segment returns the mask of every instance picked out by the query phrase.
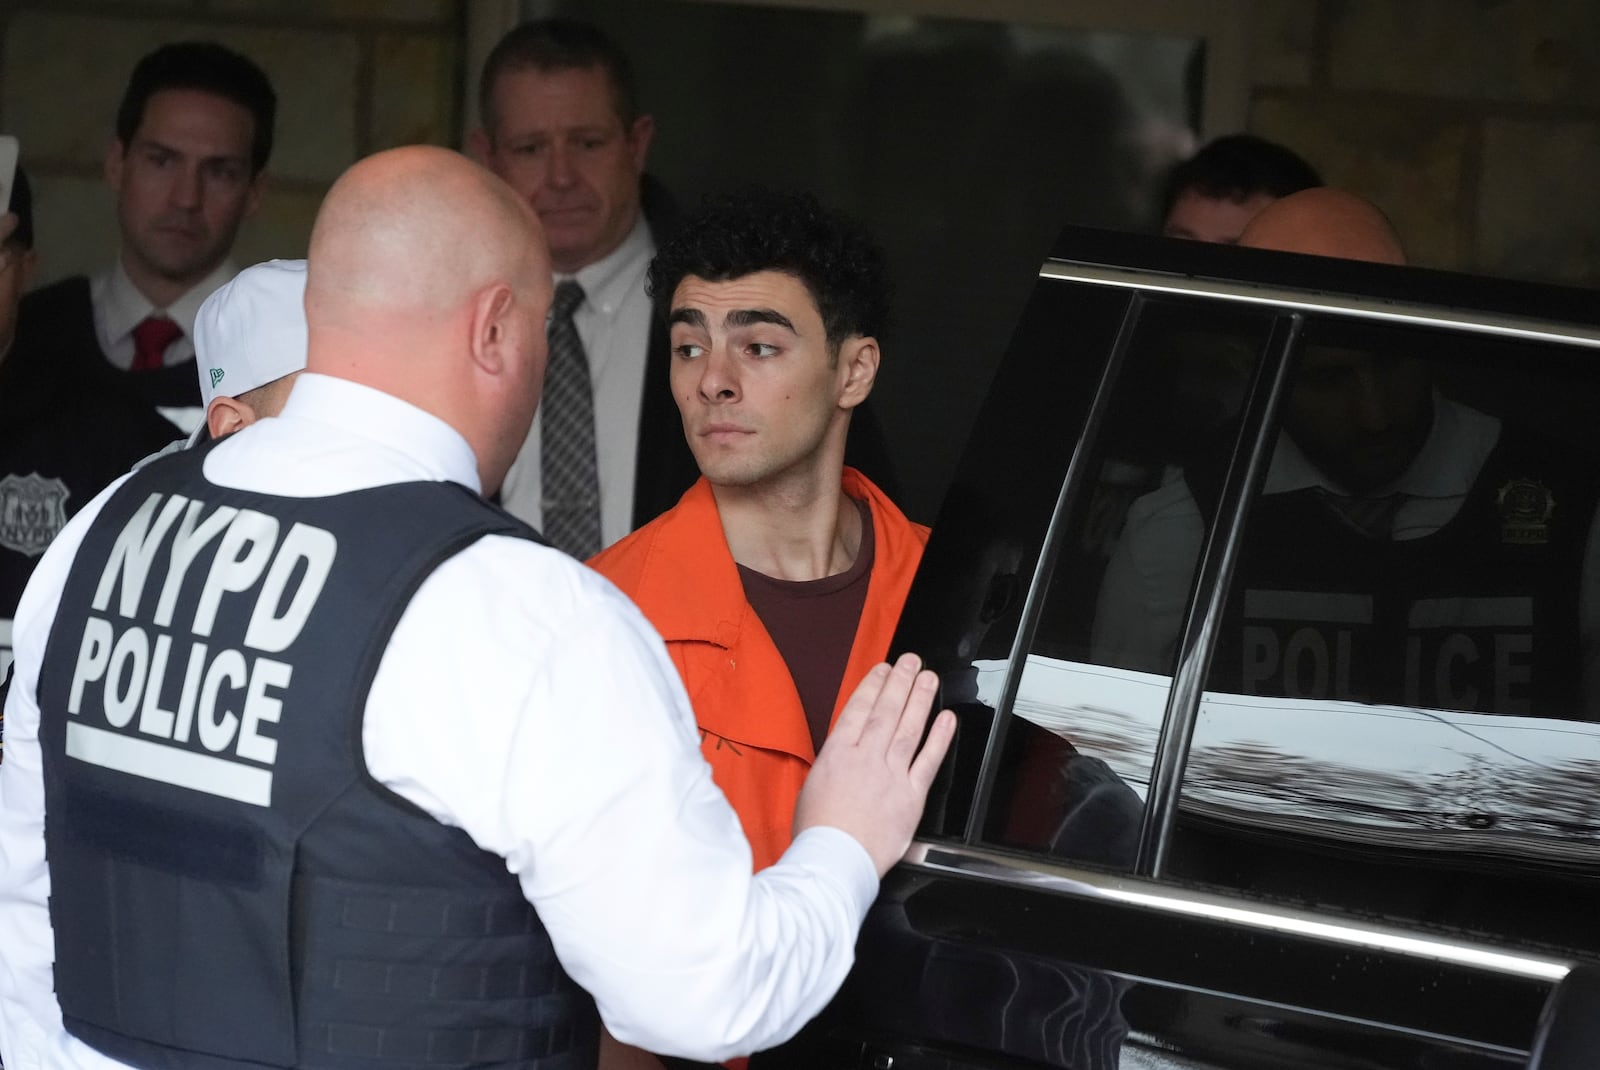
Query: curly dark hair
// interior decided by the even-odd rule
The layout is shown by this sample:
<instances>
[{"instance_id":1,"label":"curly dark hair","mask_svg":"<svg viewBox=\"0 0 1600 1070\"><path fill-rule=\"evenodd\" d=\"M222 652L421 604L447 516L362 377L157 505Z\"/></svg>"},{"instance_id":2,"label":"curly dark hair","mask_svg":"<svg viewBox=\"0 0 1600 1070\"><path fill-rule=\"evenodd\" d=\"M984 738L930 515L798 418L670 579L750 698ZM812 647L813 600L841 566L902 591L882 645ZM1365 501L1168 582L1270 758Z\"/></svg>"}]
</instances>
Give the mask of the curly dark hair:
<instances>
[{"instance_id":1,"label":"curly dark hair","mask_svg":"<svg viewBox=\"0 0 1600 1070\"><path fill-rule=\"evenodd\" d=\"M647 289L664 310L681 281L691 276L718 283L763 271L781 271L795 276L806 286L821 316L830 348L837 352L839 345L852 336L881 338L887 328L890 290L884 254L859 223L827 210L809 193L751 187L708 197L659 250L649 269Z\"/></svg>"}]
</instances>

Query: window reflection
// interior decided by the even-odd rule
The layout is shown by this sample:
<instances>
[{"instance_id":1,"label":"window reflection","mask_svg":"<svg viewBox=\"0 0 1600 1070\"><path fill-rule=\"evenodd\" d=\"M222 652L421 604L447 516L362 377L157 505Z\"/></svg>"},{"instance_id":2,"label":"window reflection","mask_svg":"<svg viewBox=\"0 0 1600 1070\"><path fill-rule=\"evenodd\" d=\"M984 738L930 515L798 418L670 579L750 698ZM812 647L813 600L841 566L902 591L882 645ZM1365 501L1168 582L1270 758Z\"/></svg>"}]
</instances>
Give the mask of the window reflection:
<instances>
[{"instance_id":1,"label":"window reflection","mask_svg":"<svg viewBox=\"0 0 1600 1070\"><path fill-rule=\"evenodd\" d=\"M1246 382L1270 329L1272 313L1183 300L1156 300L1143 305L1098 441L1090 444L1088 469L1094 476L1065 519L1067 528L1014 705L987 824L990 839L1079 862L1127 869L1132 864L1170 679L1172 648L1139 642L1151 634L1144 618L1114 617L1110 629L1096 605L1125 604L1142 615L1142 602L1120 591L1133 577L1113 572L1126 526L1134 523L1142 503L1168 492L1189 465L1215 442L1229 440ZM1197 554L1171 560L1173 635L1192 581ZM979 681L998 702L1005 662L994 662L990 678ZM1200 514L1191 509L1198 551Z\"/></svg>"},{"instance_id":2,"label":"window reflection","mask_svg":"<svg viewBox=\"0 0 1600 1070\"><path fill-rule=\"evenodd\" d=\"M1590 410L1599 384L1590 361L1554 345L1353 321L1312 321L1307 328L1263 487L1247 517L1190 754L1172 859L1174 874L1251 892L1459 929L1594 949L1600 946L1600 925L1570 905L1581 874L1600 861L1600 806L1591 787L1600 756L1593 664L1600 621L1595 518L1600 471ZM1182 485L1203 529L1214 515L1227 460L1202 458L1185 469ZM1149 538L1131 521L1125 539L1137 552Z\"/></svg>"},{"instance_id":3,"label":"window reflection","mask_svg":"<svg viewBox=\"0 0 1600 1070\"><path fill-rule=\"evenodd\" d=\"M1584 444L1555 438L1547 424L1479 407L1445 392L1449 364L1435 335L1366 326L1321 325L1310 333L1296 373L1267 480L1244 531L1229 612L1212 665L1212 690L1296 698L1331 698L1473 712L1585 718L1583 648L1592 644L1600 611L1591 595L1596 468ZM1187 479L1204 513L1211 514L1222 471L1210 465ZM1524 378L1527 354L1502 346L1501 375Z\"/></svg>"}]
</instances>

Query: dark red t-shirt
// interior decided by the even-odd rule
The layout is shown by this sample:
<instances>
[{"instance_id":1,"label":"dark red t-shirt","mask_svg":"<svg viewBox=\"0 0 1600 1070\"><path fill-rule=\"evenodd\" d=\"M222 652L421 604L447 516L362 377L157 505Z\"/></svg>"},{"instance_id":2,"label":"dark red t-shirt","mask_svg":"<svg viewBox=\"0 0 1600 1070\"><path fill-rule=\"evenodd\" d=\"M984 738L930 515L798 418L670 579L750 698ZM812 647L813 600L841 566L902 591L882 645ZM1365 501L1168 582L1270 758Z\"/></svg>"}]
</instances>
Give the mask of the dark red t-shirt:
<instances>
[{"instance_id":1,"label":"dark red t-shirt","mask_svg":"<svg viewBox=\"0 0 1600 1070\"><path fill-rule=\"evenodd\" d=\"M741 565L737 566L746 598L763 623L789 669L801 699L815 748L819 749L828 730L865 601L874 554L875 541L870 510L864 502L852 499L862 519L862 538L855 562L845 572L815 580L790 581L773 578Z\"/></svg>"}]
</instances>

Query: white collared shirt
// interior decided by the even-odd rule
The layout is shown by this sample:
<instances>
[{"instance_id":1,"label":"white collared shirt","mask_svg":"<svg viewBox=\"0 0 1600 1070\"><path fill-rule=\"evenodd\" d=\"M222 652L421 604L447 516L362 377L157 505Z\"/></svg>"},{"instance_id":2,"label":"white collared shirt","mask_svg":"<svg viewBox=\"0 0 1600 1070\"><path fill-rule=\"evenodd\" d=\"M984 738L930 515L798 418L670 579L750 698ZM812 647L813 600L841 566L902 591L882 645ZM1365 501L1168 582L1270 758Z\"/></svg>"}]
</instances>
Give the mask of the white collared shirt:
<instances>
[{"instance_id":1,"label":"white collared shirt","mask_svg":"<svg viewBox=\"0 0 1600 1070\"><path fill-rule=\"evenodd\" d=\"M836 829L814 828L802 834L778 864L752 876L750 850L731 807L711 779L678 674L649 623L607 580L559 552L523 539L491 535L446 561L419 587L394 630L367 698L362 736L368 770L378 781L504 859L547 928L564 967L592 995L614 1036L653 1051L713 1061L779 1043L823 1007L851 966L855 934L878 888L870 858L857 842ZM37 689L40 664L69 567L88 527L119 480L68 524L42 559L17 611L16 674L8 700L0 792L0 1046L6 1070L111 1070L119 1065L65 1033L53 988ZM280 495L317 497L412 480L448 480L478 490L477 463L465 440L445 423L395 398L340 379L304 374L279 418L262 420L214 448L204 468L210 482Z\"/></svg>"},{"instance_id":2,"label":"white collared shirt","mask_svg":"<svg viewBox=\"0 0 1600 1070\"><path fill-rule=\"evenodd\" d=\"M111 267L91 278L90 291L96 336L103 354L112 365L124 371L130 370L135 357L134 328L152 314L163 314L177 325L182 333L167 346L163 354L163 365L170 366L193 359L195 355L193 338L196 318L201 305L209 295L237 274L238 267L226 259L201 281L164 309L155 307L129 277L119 255ZM157 411L182 431L192 433L204 422L204 406L159 407Z\"/></svg>"},{"instance_id":3,"label":"white collared shirt","mask_svg":"<svg viewBox=\"0 0 1600 1070\"><path fill-rule=\"evenodd\" d=\"M622 243L604 258L572 275L555 275L556 284L574 278L584 289L585 299L572 316L589 365L594 400L596 456L600 486L602 545L608 545L631 531L640 414L653 306L645 291L645 273L656 249L642 213ZM501 503L507 510L537 528L542 522L541 420L537 413L532 428L501 489Z\"/></svg>"},{"instance_id":4,"label":"white collared shirt","mask_svg":"<svg viewBox=\"0 0 1600 1070\"><path fill-rule=\"evenodd\" d=\"M1368 500L1398 496L1399 502L1392 525L1391 538L1399 542L1425 537L1443 528L1462 507L1486 460L1499 440L1501 420L1433 393L1433 421L1425 441L1409 465L1392 483L1359 496ZM1322 470L1315 465L1287 433L1279 433L1262 494L1282 494L1316 487L1336 497L1352 497L1349 491L1333 483Z\"/></svg>"},{"instance_id":5,"label":"white collared shirt","mask_svg":"<svg viewBox=\"0 0 1600 1070\"><path fill-rule=\"evenodd\" d=\"M1133 502L1101 582L1092 633L1091 654L1094 663L1168 674L1207 525L1185 479L1174 478ZM1397 542L1427 537L1442 529L1461 509L1486 459L1499 441L1501 420L1434 393L1434 420L1424 444L1405 471L1392 483L1367 494L1368 498L1400 497L1389 536ZM1579 596L1580 632L1584 639L1586 677L1595 674L1587 702L1600 705L1600 563L1600 522L1590 519ZM1279 433L1262 494L1282 494L1312 487L1347 496L1320 471L1286 433Z\"/></svg>"},{"instance_id":6,"label":"white collared shirt","mask_svg":"<svg viewBox=\"0 0 1600 1070\"><path fill-rule=\"evenodd\" d=\"M167 367L194 358L193 336L196 318L201 305L210 294L237 274L238 267L226 259L192 288L165 308L157 308L137 287L128 275L119 256L109 268L95 275L90 282L95 331L102 351L108 361L124 371L131 369L136 354L132 332L137 325L152 314L161 314L172 320L183 332L165 350L163 362Z\"/></svg>"}]
</instances>

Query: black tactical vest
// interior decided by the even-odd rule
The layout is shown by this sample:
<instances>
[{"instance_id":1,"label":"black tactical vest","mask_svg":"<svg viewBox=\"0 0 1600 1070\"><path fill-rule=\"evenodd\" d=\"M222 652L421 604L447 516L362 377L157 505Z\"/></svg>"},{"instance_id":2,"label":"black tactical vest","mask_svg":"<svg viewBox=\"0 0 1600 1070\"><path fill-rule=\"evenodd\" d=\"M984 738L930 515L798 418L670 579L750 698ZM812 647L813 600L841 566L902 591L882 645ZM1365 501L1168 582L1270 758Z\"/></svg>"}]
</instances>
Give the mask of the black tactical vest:
<instances>
[{"instance_id":1,"label":"black tactical vest","mask_svg":"<svg viewBox=\"0 0 1600 1070\"><path fill-rule=\"evenodd\" d=\"M69 575L42 666L39 688L57 994L68 1032L115 1059L146 1068L299 1067L511 1067L567 1070L595 1066L598 1022L591 1000L561 970L547 933L504 862L370 779L362 751L366 694L394 626L418 586L439 564L488 533L537 538L529 529L454 483L409 483L323 498L287 498L222 488L205 481L200 467L209 447L174 454L133 475L92 524ZM439 709L438 732L470 731L471 709Z\"/></svg>"},{"instance_id":2,"label":"black tactical vest","mask_svg":"<svg viewBox=\"0 0 1600 1070\"><path fill-rule=\"evenodd\" d=\"M1392 541L1364 536L1339 518L1317 489L1260 496L1246 524L1227 610L1212 660L1208 688L1222 692L1292 698L1347 700L1474 712L1582 719L1578 592L1586 537L1597 499L1592 468L1548 445L1508 432L1487 459L1457 515L1439 531L1418 539ZM1217 475L1200 469L1185 475L1206 517L1215 515Z\"/></svg>"}]
</instances>

